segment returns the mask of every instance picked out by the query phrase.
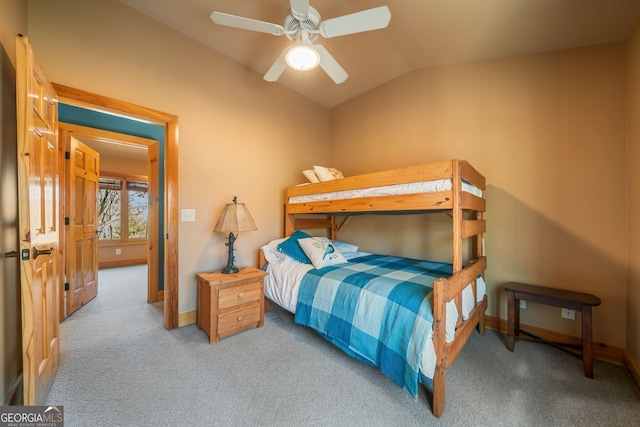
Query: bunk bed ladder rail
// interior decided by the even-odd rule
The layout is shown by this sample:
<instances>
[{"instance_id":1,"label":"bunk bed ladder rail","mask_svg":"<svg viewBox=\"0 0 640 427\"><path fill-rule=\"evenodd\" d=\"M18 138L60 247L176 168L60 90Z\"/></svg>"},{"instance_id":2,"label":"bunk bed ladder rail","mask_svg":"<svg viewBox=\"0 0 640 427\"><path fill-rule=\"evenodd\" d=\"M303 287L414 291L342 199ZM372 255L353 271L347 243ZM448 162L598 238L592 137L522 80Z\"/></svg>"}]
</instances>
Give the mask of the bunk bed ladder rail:
<instances>
[{"instance_id":1,"label":"bunk bed ladder rail","mask_svg":"<svg viewBox=\"0 0 640 427\"><path fill-rule=\"evenodd\" d=\"M463 181L466 181L484 190L486 185L484 177L480 174L467 162L463 160L451 160L452 208L451 214L452 220L453 274L463 269L463 250L465 239L473 238L475 245L471 247L470 262L473 262L484 255L483 240L483 234L486 230L486 223L483 219L483 213L486 208L486 204L483 198L479 198L469 193L463 191ZM459 312L462 304L462 297L461 293L456 296L455 302ZM473 219L464 219L465 210L473 214ZM477 291L475 279L472 284L474 295ZM456 327L460 326L461 320L459 318Z\"/></svg>"},{"instance_id":2,"label":"bunk bed ladder rail","mask_svg":"<svg viewBox=\"0 0 640 427\"><path fill-rule=\"evenodd\" d=\"M463 191L463 181L465 180L475 185L484 190L485 186L484 178L465 161L457 160L452 160L451 165L452 195L452 207L451 214L453 221L453 272L461 271L463 264L463 243L466 238L476 238L476 244L472 254L472 259L476 259L484 255L482 243L483 234L486 230L486 223L483 218L483 213L486 208L486 204L483 198L477 197ZM464 219L464 210L472 212L474 217L473 219Z\"/></svg>"},{"instance_id":3,"label":"bunk bed ladder rail","mask_svg":"<svg viewBox=\"0 0 640 427\"><path fill-rule=\"evenodd\" d=\"M461 229L463 217L460 196L462 189L462 181L460 173L459 161L455 160L452 163L452 182L453 204L452 208L453 228L453 272L454 274L462 269L462 248L463 239L461 235Z\"/></svg>"},{"instance_id":4,"label":"bunk bed ladder rail","mask_svg":"<svg viewBox=\"0 0 640 427\"><path fill-rule=\"evenodd\" d=\"M438 279L434 283L434 315L433 338L436 355L436 366L433 379L433 413L438 418L442 415L445 405L446 371L452 364L477 325L479 332L484 335L484 316L487 306L486 294L481 302L477 302L477 277L484 274L486 266L482 239L487 226L482 216L486 206L484 200L463 192L462 187L463 179L485 190L484 178L465 161L452 160L451 165L452 195L453 260L453 273L451 277ZM468 284L472 285L475 306L468 319L463 321L461 317L457 320L455 338L451 343L446 343L446 303L454 300L460 314L462 305L462 291ZM469 264L463 268L463 244L466 238L475 238L475 244L472 248ZM464 219L464 208L472 212L473 219Z\"/></svg>"}]
</instances>

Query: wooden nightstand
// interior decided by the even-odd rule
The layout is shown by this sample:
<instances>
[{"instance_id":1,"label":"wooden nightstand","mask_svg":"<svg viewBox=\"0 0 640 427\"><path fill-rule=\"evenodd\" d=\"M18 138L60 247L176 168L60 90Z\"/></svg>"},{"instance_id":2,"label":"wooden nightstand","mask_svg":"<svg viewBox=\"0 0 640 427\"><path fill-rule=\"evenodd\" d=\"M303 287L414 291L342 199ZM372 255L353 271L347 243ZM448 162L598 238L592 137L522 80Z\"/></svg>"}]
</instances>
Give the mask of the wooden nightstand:
<instances>
[{"instance_id":1,"label":"wooden nightstand","mask_svg":"<svg viewBox=\"0 0 640 427\"><path fill-rule=\"evenodd\" d=\"M252 327L261 327L264 323L264 277L267 273L256 268L247 267L234 274L223 274L219 272L198 274L198 328L204 330L210 338L210 343L214 344L222 338Z\"/></svg>"}]
</instances>

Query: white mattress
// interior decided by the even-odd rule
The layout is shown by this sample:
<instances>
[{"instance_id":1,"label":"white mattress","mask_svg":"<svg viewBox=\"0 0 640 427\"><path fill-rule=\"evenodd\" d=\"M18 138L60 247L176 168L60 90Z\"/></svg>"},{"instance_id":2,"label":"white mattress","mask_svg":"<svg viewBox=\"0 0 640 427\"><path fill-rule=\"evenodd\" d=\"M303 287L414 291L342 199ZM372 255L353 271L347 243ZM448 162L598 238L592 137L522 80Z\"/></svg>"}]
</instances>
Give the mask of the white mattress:
<instances>
[{"instance_id":1,"label":"white mattress","mask_svg":"<svg viewBox=\"0 0 640 427\"><path fill-rule=\"evenodd\" d=\"M268 262L267 269L268 275L264 279L265 296L273 301L291 313L295 313L296 309L300 285L303 277L313 266L309 264L303 264L284 254L277 251L277 245L286 239L277 239L262 247L265 257ZM436 361L435 350L433 344L433 335L431 330L426 342L421 363L421 371L427 378L433 378ZM458 312L456 304L452 301L447 303L446 324L446 342L452 342L455 336L455 327L458 317ZM471 284L462 291L462 317L465 321L475 305ZM486 284L480 277L477 281L477 302L482 301L486 292ZM346 259L352 259L368 253L362 252L342 252Z\"/></svg>"},{"instance_id":2,"label":"white mattress","mask_svg":"<svg viewBox=\"0 0 640 427\"><path fill-rule=\"evenodd\" d=\"M302 196L297 196L289 198L289 203L295 203L312 202L334 200L344 200L356 198L411 194L435 192L446 191L450 191L452 187L452 179L437 180L375 187L315 194ZM464 181L463 180L462 190L482 198L482 190Z\"/></svg>"}]
</instances>

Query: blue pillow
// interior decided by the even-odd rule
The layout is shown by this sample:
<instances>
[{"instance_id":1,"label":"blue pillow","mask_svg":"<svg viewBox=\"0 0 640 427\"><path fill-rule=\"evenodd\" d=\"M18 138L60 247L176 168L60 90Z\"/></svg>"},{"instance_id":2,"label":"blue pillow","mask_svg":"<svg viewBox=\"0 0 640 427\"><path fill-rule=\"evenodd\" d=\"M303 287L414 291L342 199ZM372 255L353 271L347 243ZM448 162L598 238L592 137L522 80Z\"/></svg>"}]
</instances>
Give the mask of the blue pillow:
<instances>
[{"instance_id":1,"label":"blue pillow","mask_svg":"<svg viewBox=\"0 0 640 427\"><path fill-rule=\"evenodd\" d=\"M306 264L312 264L310 260L304 252L298 242L298 239L313 237L302 231L295 231L288 239L278 245L278 251L287 255L291 257L297 261Z\"/></svg>"}]
</instances>

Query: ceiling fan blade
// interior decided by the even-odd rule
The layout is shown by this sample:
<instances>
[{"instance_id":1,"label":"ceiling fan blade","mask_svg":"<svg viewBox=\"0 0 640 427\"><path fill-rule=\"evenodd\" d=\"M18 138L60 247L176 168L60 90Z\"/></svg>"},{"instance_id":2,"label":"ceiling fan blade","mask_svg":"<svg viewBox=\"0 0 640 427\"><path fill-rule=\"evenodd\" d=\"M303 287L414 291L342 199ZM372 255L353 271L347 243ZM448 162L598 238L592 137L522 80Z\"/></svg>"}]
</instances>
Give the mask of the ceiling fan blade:
<instances>
[{"instance_id":1,"label":"ceiling fan blade","mask_svg":"<svg viewBox=\"0 0 640 427\"><path fill-rule=\"evenodd\" d=\"M263 78L267 81L272 82L277 81L280 76L286 68L286 62L285 57L287 49L284 49L280 55L272 65Z\"/></svg>"},{"instance_id":2,"label":"ceiling fan blade","mask_svg":"<svg viewBox=\"0 0 640 427\"><path fill-rule=\"evenodd\" d=\"M321 22L319 29L320 33L324 38L328 38L379 29L387 27L390 21L391 15L390 9L386 6L378 7L334 18Z\"/></svg>"},{"instance_id":3,"label":"ceiling fan blade","mask_svg":"<svg viewBox=\"0 0 640 427\"><path fill-rule=\"evenodd\" d=\"M326 49L321 45L314 45L320 56L320 66L327 74L336 84L340 84L344 82L348 77L347 73Z\"/></svg>"},{"instance_id":4,"label":"ceiling fan blade","mask_svg":"<svg viewBox=\"0 0 640 427\"><path fill-rule=\"evenodd\" d=\"M266 33L278 36L284 34L284 28L280 25L229 14L221 12L214 11L210 16L211 19L215 24L236 28L253 31Z\"/></svg>"},{"instance_id":5,"label":"ceiling fan blade","mask_svg":"<svg viewBox=\"0 0 640 427\"><path fill-rule=\"evenodd\" d=\"M292 14L296 19L301 20L306 19L308 13L309 5L309 0L290 0L291 10Z\"/></svg>"}]
</instances>

